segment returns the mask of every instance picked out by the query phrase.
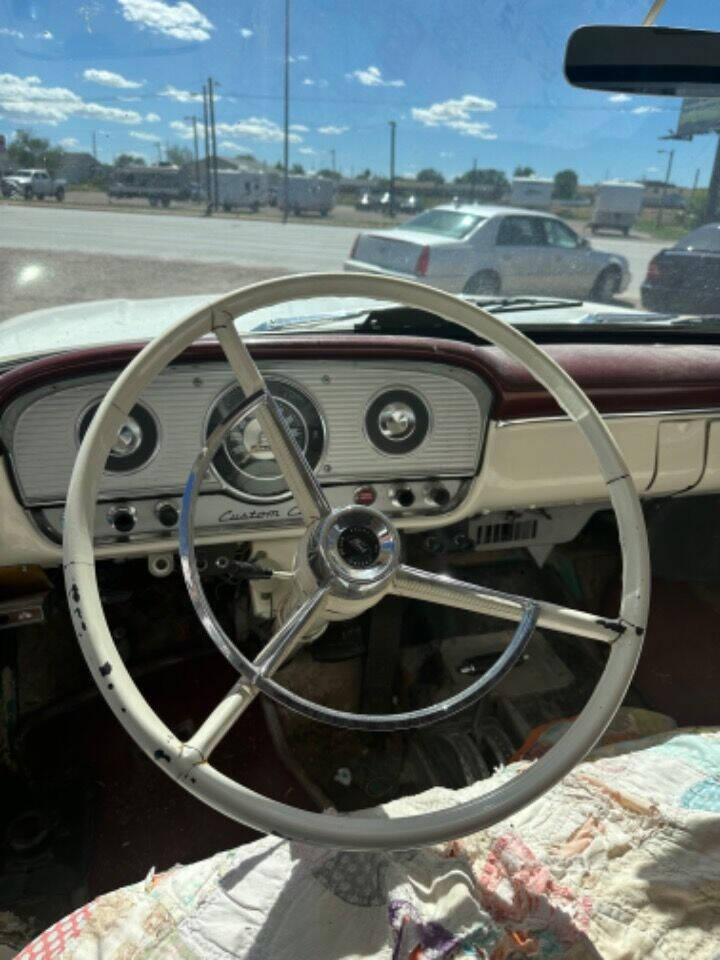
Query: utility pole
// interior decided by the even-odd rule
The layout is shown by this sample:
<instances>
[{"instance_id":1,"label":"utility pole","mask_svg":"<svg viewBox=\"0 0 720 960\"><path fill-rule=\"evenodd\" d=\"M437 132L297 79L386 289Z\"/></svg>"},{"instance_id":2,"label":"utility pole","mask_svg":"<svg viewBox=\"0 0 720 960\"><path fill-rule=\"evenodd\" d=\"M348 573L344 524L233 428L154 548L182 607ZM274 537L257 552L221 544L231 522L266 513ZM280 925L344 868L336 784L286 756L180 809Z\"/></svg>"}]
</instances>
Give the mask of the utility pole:
<instances>
[{"instance_id":1,"label":"utility pole","mask_svg":"<svg viewBox=\"0 0 720 960\"><path fill-rule=\"evenodd\" d=\"M693 196L696 191L700 173L700 168L696 168L696 171L694 177L691 193Z\"/></svg>"},{"instance_id":2,"label":"utility pole","mask_svg":"<svg viewBox=\"0 0 720 960\"><path fill-rule=\"evenodd\" d=\"M662 215L666 192L671 174L672 165L674 157L674 149L669 150L661 149L657 153L668 153L668 162L665 180L662 189L660 199L660 203L657 211L656 226L660 227L662 220Z\"/></svg>"},{"instance_id":3,"label":"utility pole","mask_svg":"<svg viewBox=\"0 0 720 960\"><path fill-rule=\"evenodd\" d=\"M477 169L477 159L474 159L473 163L471 187L471 203L475 203L476 199L476 191Z\"/></svg>"},{"instance_id":4,"label":"utility pole","mask_svg":"<svg viewBox=\"0 0 720 960\"><path fill-rule=\"evenodd\" d=\"M212 200L212 192L210 166L210 142L208 116L208 109L207 88L204 84L202 89L203 101L203 115L204 131L205 153L206 202L206 216L211 216L213 207Z\"/></svg>"},{"instance_id":5,"label":"utility pole","mask_svg":"<svg viewBox=\"0 0 720 960\"><path fill-rule=\"evenodd\" d=\"M389 121L390 131L390 177L389 200L389 212L391 217L395 217L395 169L396 147L396 130L397 124L395 120Z\"/></svg>"},{"instance_id":6,"label":"utility pole","mask_svg":"<svg viewBox=\"0 0 720 960\"><path fill-rule=\"evenodd\" d=\"M158 155L158 163L162 163L162 150L160 142L156 142L155 145Z\"/></svg>"},{"instance_id":7,"label":"utility pole","mask_svg":"<svg viewBox=\"0 0 720 960\"><path fill-rule=\"evenodd\" d=\"M218 174L216 131L214 101L214 83L212 78L208 78L208 91L209 115L211 135L212 151L213 184L214 204L215 211L219 205Z\"/></svg>"},{"instance_id":8,"label":"utility pole","mask_svg":"<svg viewBox=\"0 0 720 960\"><path fill-rule=\"evenodd\" d=\"M194 116L187 116L184 118L186 122L192 122L193 128L194 152L195 178L196 183L199 189L200 179L199 156L198 145L197 122L198 117Z\"/></svg>"},{"instance_id":9,"label":"utility pole","mask_svg":"<svg viewBox=\"0 0 720 960\"><path fill-rule=\"evenodd\" d=\"M97 149L96 134L94 130L92 133L92 151L93 159L97 165Z\"/></svg>"},{"instance_id":10,"label":"utility pole","mask_svg":"<svg viewBox=\"0 0 720 960\"><path fill-rule=\"evenodd\" d=\"M331 159L331 168L333 172L336 172L336 148L330 149Z\"/></svg>"},{"instance_id":11,"label":"utility pole","mask_svg":"<svg viewBox=\"0 0 720 960\"><path fill-rule=\"evenodd\" d=\"M284 52L284 138L283 161L283 194L284 198L283 209L283 223L287 223L289 202L289 78L290 24L290 0L285 0L285 29Z\"/></svg>"},{"instance_id":12,"label":"utility pole","mask_svg":"<svg viewBox=\"0 0 720 960\"><path fill-rule=\"evenodd\" d=\"M705 222L712 222L716 220L718 215L718 201L720 193L720 131L715 131L718 135L718 140L708 191L707 201L704 218Z\"/></svg>"}]
</instances>

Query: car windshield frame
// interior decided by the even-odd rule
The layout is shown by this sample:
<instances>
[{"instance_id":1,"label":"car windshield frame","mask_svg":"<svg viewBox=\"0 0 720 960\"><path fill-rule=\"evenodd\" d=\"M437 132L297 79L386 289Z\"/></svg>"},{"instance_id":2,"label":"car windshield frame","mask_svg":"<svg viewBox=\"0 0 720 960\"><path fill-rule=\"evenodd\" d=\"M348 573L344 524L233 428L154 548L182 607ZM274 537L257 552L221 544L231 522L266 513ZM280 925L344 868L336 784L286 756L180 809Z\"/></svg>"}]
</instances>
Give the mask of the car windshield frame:
<instances>
[{"instance_id":1,"label":"car windshield frame","mask_svg":"<svg viewBox=\"0 0 720 960\"><path fill-rule=\"evenodd\" d=\"M438 207L423 212L402 224L402 229L411 231L431 234L457 240L465 239L478 227L489 219L481 214L469 213L458 210L452 210L442 207ZM460 218L459 222L469 219L473 221L469 225L461 230L443 229L427 225L427 221ZM421 225L417 222L424 221Z\"/></svg>"}]
</instances>

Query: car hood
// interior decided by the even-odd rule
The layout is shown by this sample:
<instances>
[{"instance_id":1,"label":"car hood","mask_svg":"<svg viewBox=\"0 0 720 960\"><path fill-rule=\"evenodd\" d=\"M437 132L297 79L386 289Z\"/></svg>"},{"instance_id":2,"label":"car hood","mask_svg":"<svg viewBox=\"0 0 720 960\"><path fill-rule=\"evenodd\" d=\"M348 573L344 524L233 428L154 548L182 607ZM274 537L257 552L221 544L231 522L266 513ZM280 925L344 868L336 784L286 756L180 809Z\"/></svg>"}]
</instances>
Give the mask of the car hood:
<instances>
[{"instance_id":1,"label":"car hood","mask_svg":"<svg viewBox=\"0 0 720 960\"><path fill-rule=\"evenodd\" d=\"M38 355L126 342L151 340L170 326L219 298L221 294L133 300L121 299L85 302L44 309L23 314L0 323L0 364ZM378 307L378 302L366 299L333 297L292 301L272 307L254 311L236 319L236 327L242 334L255 330L270 332L277 328L292 328L294 322L323 325L350 316L357 319L357 313Z\"/></svg>"},{"instance_id":2,"label":"car hood","mask_svg":"<svg viewBox=\"0 0 720 960\"><path fill-rule=\"evenodd\" d=\"M120 299L78 303L26 313L0 323L0 365L9 365L33 356L112 344L151 340L172 325L219 298L220 294L203 295L134 300ZM398 304L362 298L331 297L292 301L248 313L235 320L239 333L271 334L275 333L351 331L364 314ZM520 326L599 324L622 320L630 322L657 319L659 315L625 307L578 301L549 300L527 297L522 303L486 304L486 308L508 322Z\"/></svg>"}]
</instances>

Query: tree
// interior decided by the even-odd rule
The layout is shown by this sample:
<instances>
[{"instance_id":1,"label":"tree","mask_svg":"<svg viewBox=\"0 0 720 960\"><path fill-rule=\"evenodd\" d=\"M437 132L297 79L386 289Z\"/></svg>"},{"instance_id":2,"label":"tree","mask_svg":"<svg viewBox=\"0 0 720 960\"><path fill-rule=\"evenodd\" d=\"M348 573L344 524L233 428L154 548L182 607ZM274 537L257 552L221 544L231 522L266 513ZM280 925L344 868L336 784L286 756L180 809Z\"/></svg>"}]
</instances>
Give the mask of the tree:
<instances>
[{"instance_id":1,"label":"tree","mask_svg":"<svg viewBox=\"0 0 720 960\"><path fill-rule=\"evenodd\" d=\"M183 166L192 162L194 158L194 154L188 147L180 146L171 146L166 149L166 158L168 162L178 166Z\"/></svg>"},{"instance_id":2,"label":"tree","mask_svg":"<svg viewBox=\"0 0 720 960\"><path fill-rule=\"evenodd\" d=\"M486 199L498 199L509 190L509 184L505 175L502 171L492 168L475 170L471 169L460 176L456 177L454 182L460 184L473 184L479 193Z\"/></svg>"},{"instance_id":3,"label":"tree","mask_svg":"<svg viewBox=\"0 0 720 960\"><path fill-rule=\"evenodd\" d=\"M553 198L570 199L576 196L578 183L578 177L575 171L571 169L565 169L555 174L554 181Z\"/></svg>"},{"instance_id":4,"label":"tree","mask_svg":"<svg viewBox=\"0 0 720 960\"><path fill-rule=\"evenodd\" d=\"M529 177L533 176L535 172L533 168L529 166L517 166L513 172L513 176L518 177Z\"/></svg>"},{"instance_id":5,"label":"tree","mask_svg":"<svg viewBox=\"0 0 720 960\"><path fill-rule=\"evenodd\" d=\"M126 168L130 166L145 166L146 164L145 159L138 155L124 153L117 156L114 161L114 166L119 169Z\"/></svg>"},{"instance_id":6,"label":"tree","mask_svg":"<svg viewBox=\"0 0 720 960\"><path fill-rule=\"evenodd\" d=\"M364 180L368 180L372 179L373 175L370 169L366 168L365 170L358 174L357 179Z\"/></svg>"},{"instance_id":7,"label":"tree","mask_svg":"<svg viewBox=\"0 0 720 960\"><path fill-rule=\"evenodd\" d=\"M341 175L339 172L332 170L328 168L324 168L318 171L318 175L324 177L339 180L341 179Z\"/></svg>"},{"instance_id":8,"label":"tree","mask_svg":"<svg viewBox=\"0 0 720 960\"><path fill-rule=\"evenodd\" d=\"M55 175L61 164L64 151L60 146L51 146L50 142L46 139L34 137L30 130L16 130L14 139L10 144L7 151L10 162L13 168L34 167L46 168L51 176Z\"/></svg>"},{"instance_id":9,"label":"tree","mask_svg":"<svg viewBox=\"0 0 720 960\"><path fill-rule=\"evenodd\" d=\"M293 163L290 168L289 173L295 175L304 175L305 173L304 167L298 163Z\"/></svg>"},{"instance_id":10,"label":"tree","mask_svg":"<svg viewBox=\"0 0 720 960\"><path fill-rule=\"evenodd\" d=\"M431 183L438 185L441 185L445 183L445 178L440 172L433 168L422 168L417 174L415 179L420 182Z\"/></svg>"}]
</instances>

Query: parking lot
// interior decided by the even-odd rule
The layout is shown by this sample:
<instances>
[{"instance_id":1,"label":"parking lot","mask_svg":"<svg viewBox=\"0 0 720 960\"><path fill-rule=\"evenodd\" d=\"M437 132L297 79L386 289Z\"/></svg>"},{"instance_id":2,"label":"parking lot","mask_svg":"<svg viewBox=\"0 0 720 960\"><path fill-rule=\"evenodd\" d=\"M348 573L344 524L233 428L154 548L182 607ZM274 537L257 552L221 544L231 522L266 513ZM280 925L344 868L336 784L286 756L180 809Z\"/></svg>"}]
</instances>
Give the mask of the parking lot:
<instances>
[{"instance_id":1,"label":"parking lot","mask_svg":"<svg viewBox=\"0 0 720 960\"><path fill-rule=\"evenodd\" d=\"M348 207L337 207L330 219L293 218L283 225L276 210L271 220L263 211L257 217L229 215L204 218L195 210L150 211L139 200L134 208L93 209L91 204L70 206L47 202L26 203L14 201L0 205L5 242L0 269L0 320L32 309L72 302L117 297L163 296L196 292L223 292L251 281L294 272L340 270L358 230L383 223L379 215L360 214ZM634 305L639 303L639 287L650 259L664 244L637 237L599 236L592 240L594 248L624 255L630 261L631 284L621 301Z\"/></svg>"}]
</instances>

